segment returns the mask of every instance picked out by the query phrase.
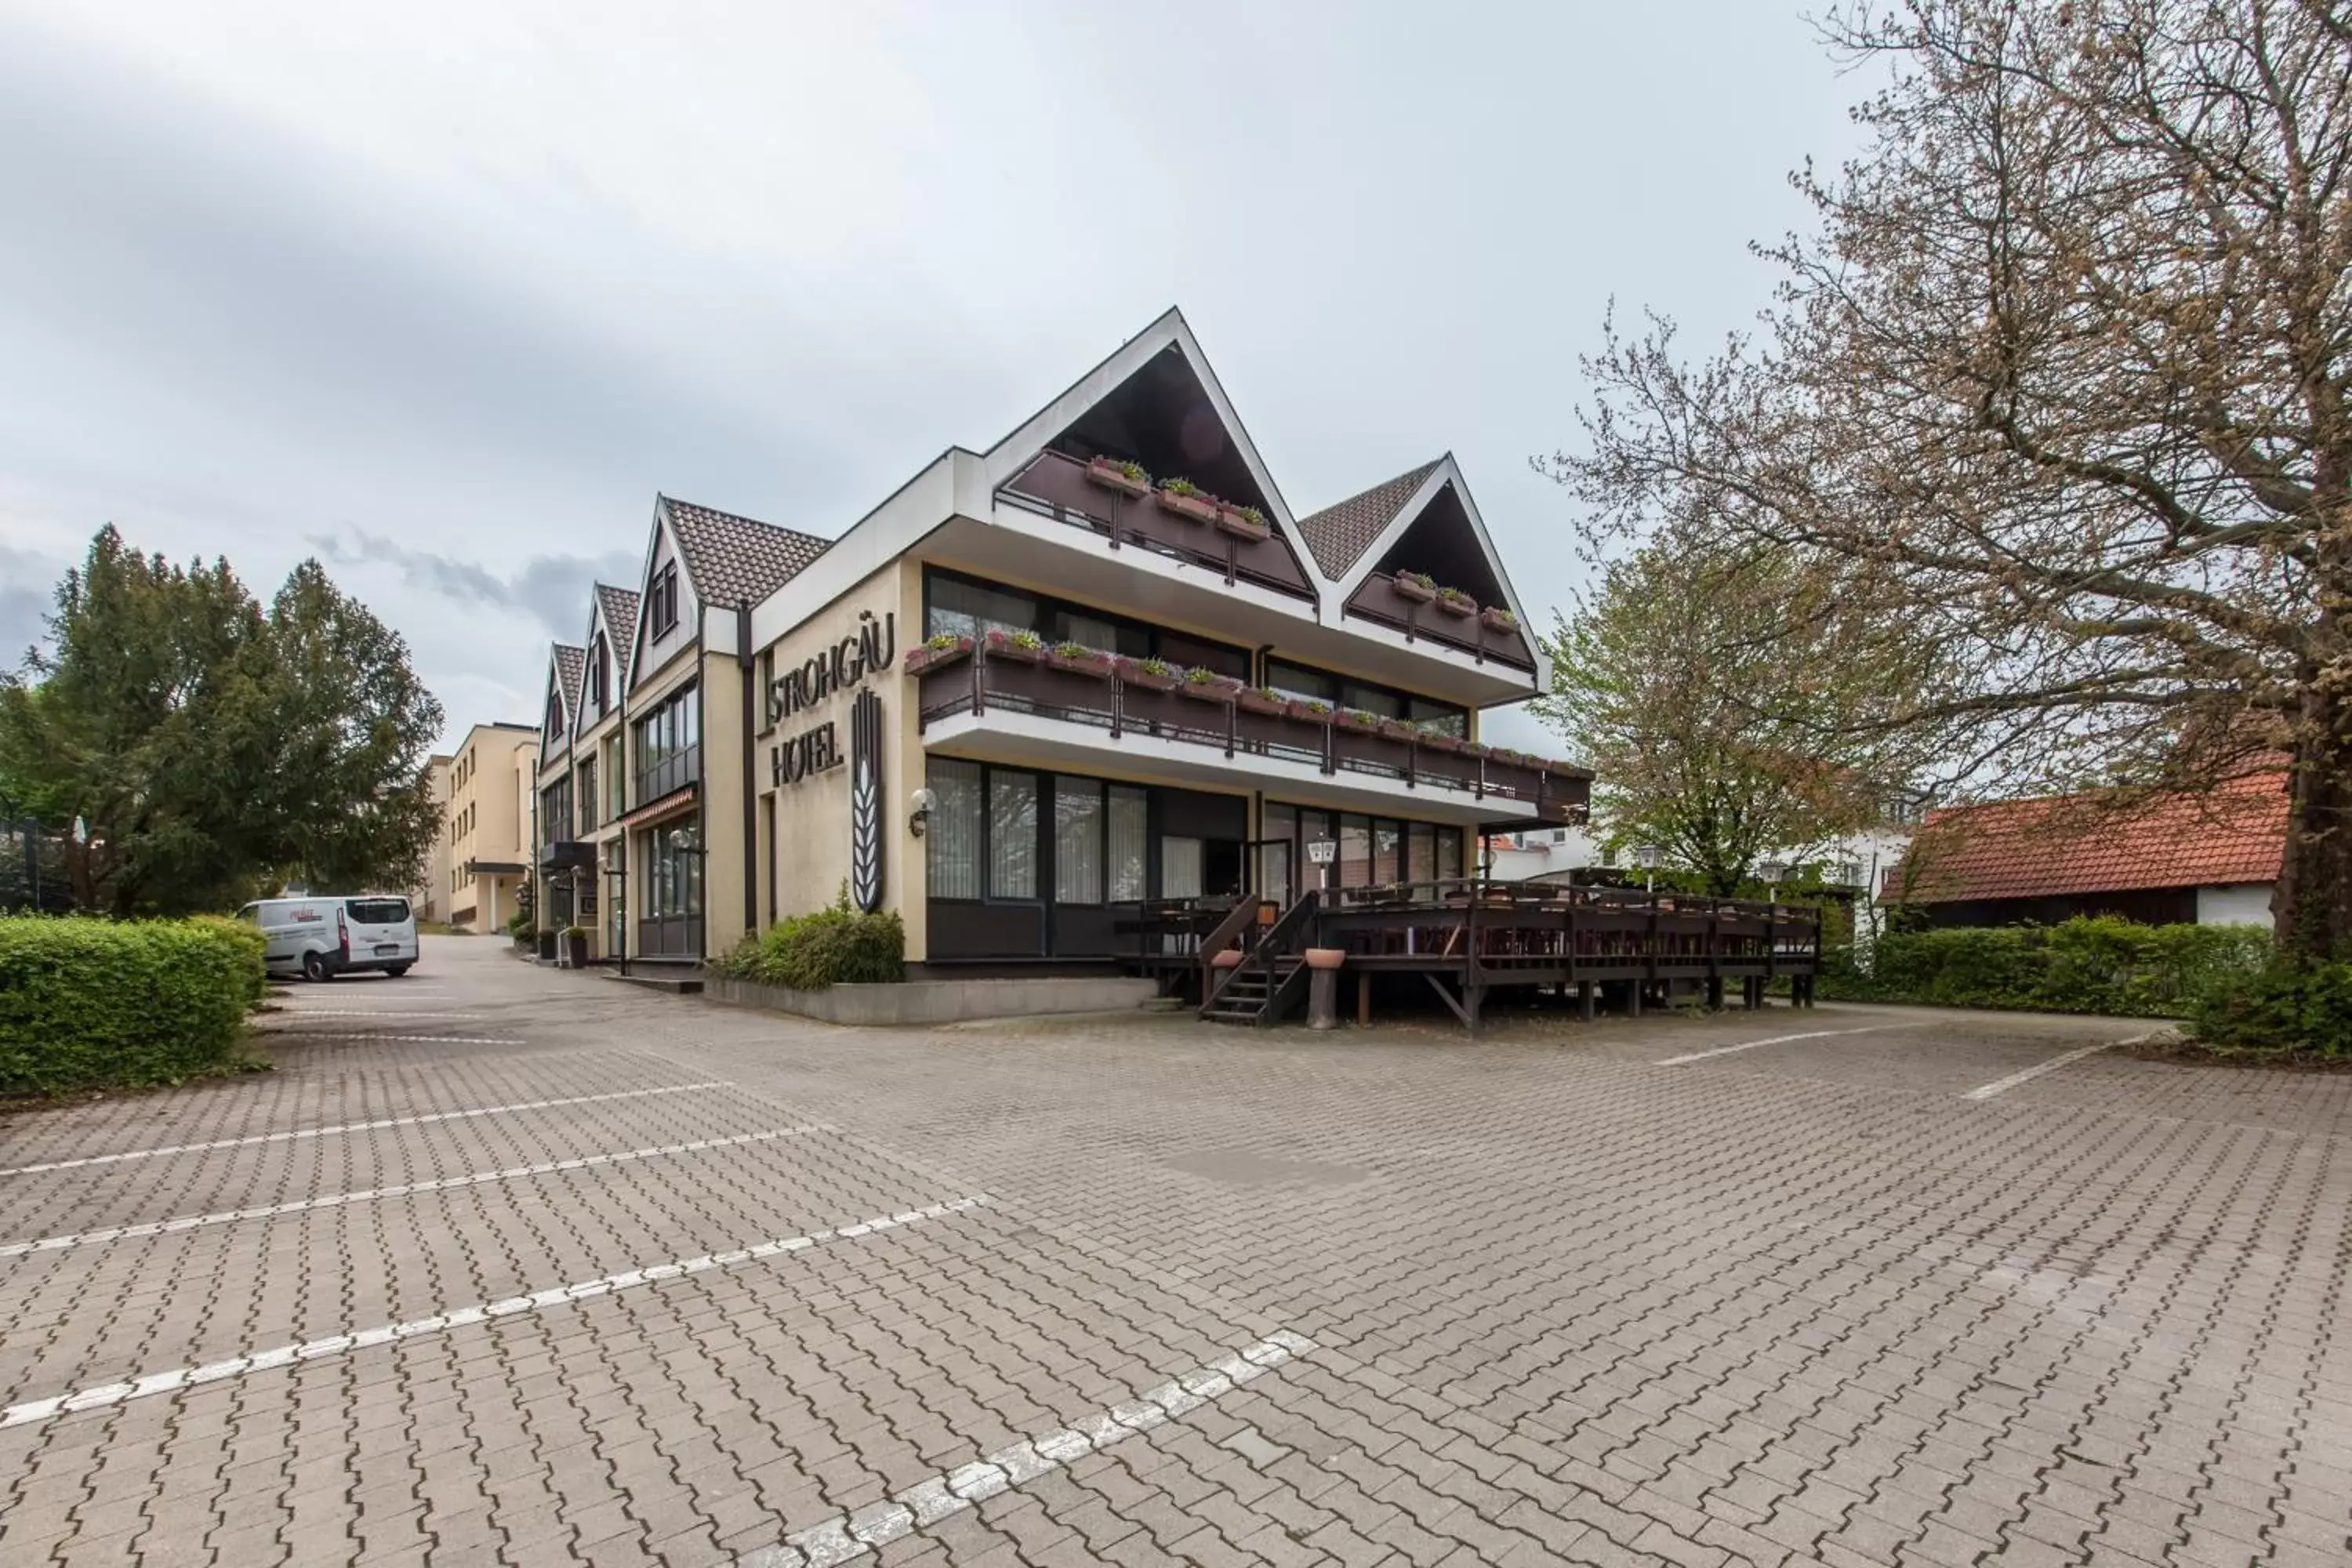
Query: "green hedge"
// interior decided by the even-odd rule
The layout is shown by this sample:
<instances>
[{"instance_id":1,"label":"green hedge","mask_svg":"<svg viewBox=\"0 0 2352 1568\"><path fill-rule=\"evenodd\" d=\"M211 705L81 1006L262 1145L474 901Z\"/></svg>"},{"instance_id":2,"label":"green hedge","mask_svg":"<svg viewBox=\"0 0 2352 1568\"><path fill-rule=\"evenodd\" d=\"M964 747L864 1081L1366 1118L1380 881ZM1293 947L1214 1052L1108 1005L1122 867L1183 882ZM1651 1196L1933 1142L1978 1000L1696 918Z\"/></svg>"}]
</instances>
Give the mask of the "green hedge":
<instances>
[{"instance_id":1,"label":"green hedge","mask_svg":"<svg viewBox=\"0 0 2352 1568\"><path fill-rule=\"evenodd\" d=\"M2218 987L2200 998L2192 1015L2196 1035L2208 1044L2252 1052L2287 1052L2330 1060L2352 1059L2352 963L2321 963L2300 969L2278 963L2232 985Z\"/></svg>"},{"instance_id":2,"label":"green hedge","mask_svg":"<svg viewBox=\"0 0 2352 1568\"><path fill-rule=\"evenodd\" d=\"M1847 959L1825 963L1820 993L1824 998L2163 1017L2189 1016L2210 996L2245 985L2263 972L2273 954L2270 934L2261 927L2183 924L2150 926L2114 917L2076 918L2055 926L1954 928L1885 934L1874 943L1866 973Z\"/></svg>"},{"instance_id":3,"label":"green hedge","mask_svg":"<svg viewBox=\"0 0 2352 1568\"><path fill-rule=\"evenodd\" d=\"M736 978L799 990L821 990L836 984L894 983L903 979L905 938L902 921L896 912L862 913L849 908L845 896L832 908L779 921L758 938L748 936L719 965L723 973Z\"/></svg>"},{"instance_id":4,"label":"green hedge","mask_svg":"<svg viewBox=\"0 0 2352 1568\"><path fill-rule=\"evenodd\" d=\"M263 937L254 926L212 916L173 921L113 921L96 918L0 917L0 1094L49 1094L76 1089L171 1082L236 1064L247 1014L264 994Z\"/></svg>"}]
</instances>

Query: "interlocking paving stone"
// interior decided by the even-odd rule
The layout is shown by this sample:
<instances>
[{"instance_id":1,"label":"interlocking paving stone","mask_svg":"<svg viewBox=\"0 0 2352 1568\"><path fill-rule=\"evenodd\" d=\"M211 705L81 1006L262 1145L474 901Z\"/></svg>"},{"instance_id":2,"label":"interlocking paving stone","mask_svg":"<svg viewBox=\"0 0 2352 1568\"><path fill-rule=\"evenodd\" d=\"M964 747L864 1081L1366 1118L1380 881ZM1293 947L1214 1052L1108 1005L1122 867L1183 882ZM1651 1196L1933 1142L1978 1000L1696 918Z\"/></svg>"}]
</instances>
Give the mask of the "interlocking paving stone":
<instances>
[{"instance_id":1,"label":"interlocking paving stone","mask_svg":"<svg viewBox=\"0 0 2352 1568\"><path fill-rule=\"evenodd\" d=\"M515 963L488 941L433 941L415 981L292 988L268 1023L274 1074L0 1119L0 1169L210 1142L229 1146L0 1177L0 1245L115 1229L128 1235L0 1259L0 1405L336 1335L984 1193L992 1204L944 1219L316 1356L0 1429L0 1558L9 1563L733 1563L841 1535L877 1563L2321 1563L2352 1553L2352 1360L2340 1316L2352 1228L2352 1080L2082 1057L1972 1104L1963 1092L2134 1032L2132 1024L1863 1009L1576 1024L1510 1018L1478 1043L1426 1025L1265 1036L1140 1016L859 1032L674 999ZM1279 1331L1321 1347L1112 1447L1043 1444ZM961 1468L998 1454L1024 1479L952 1513L919 1516ZM829 1131L627 1162L613 1155L821 1124ZM162 1221L263 1207L284 1211L173 1230Z\"/></svg>"}]
</instances>

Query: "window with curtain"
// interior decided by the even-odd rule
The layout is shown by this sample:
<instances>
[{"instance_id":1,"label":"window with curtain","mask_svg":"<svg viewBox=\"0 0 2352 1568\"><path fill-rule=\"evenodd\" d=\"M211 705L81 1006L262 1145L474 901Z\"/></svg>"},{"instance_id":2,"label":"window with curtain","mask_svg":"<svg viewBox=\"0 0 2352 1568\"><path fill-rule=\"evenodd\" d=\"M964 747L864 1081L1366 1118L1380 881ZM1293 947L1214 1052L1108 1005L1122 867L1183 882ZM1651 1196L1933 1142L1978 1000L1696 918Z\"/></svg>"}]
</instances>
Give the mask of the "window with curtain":
<instances>
[{"instance_id":1,"label":"window with curtain","mask_svg":"<svg viewBox=\"0 0 2352 1568\"><path fill-rule=\"evenodd\" d=\"M950 577L937 574L929 580L926 637L943 633L978 637L992 630L1038 630L1038 605L1031 597Z\"/></svg>"},{"instance_id":2,"label":"window with curtain","mask_svg":"<svg viewBox=\"0 0 2352 1568\"><path fill-rule=\"evenodd\" d=\"M1440 879L1455 879L1462 876L1461 855L1462 834L1457 830L1448 827L1437 832L1437 875Z\"/></svg>"},{"instance_id":3,"label":"window with curtain","mask_svg":"<svg viewBox=\"0 0 2352 1568\"><path fill-rule=\"evenodd\" d=\"M1149 639L1139 633L1123 637L1121 626L1113 621L1076 612L1063 611L1053 615L1052 641L1074 641L1090 648L1138 658L1149 648L1139 647Z\"/></svg>"},{"instance_id":4,"label":"window with curtain","mask_svg":"<svg viewBox=\"0 0 2352 1568\"><path fill-rule=\"evenodd\" d=\"M1140 900L1147 896L1148 795L1141 787L1113 785L1108 790L1108 893L1112 901Z\"/></svg>"},{"instance_id":5,"label":"window with curtain","mask_svg":"<svg viewBox=\"0 0 2352 1568\"><path fill-rule=\"evenodd\" d=\"M1054 781L1055 859L1055 900L1061 904L1100 904L1104 899L1105 879L1103 784L1094 780L1056 774Z\"/></svg>"},{"instance_id":6,"label":"window with curtain","mask_svg":"<svg viewBox=\"0 0 2352 1568\"><path fill-rule=\"evenodd\" d=\"M1376 821L1372 826L1372 862L1371 879L1374 885L1392 884L1400 879L1401 870L1400 858L1401 832L1399 825L1392 821Z\"/></svg>"},{"instance_id":7,"label":"window with curtain","mask_svg":"<svg viewBox=\"0 0 2352 1568\"><path fill-rule=\"evenodd\" d=\"M928 763L927 783L936 798L925 836L929 897L943 899L977 900L982 895L982 769L978 763L934 758Z\"/></svg>"},{"instance_id":8,"label":"window with curtain","mask_svg":"<svg viewBox=\"0 0 2352 1568\"><path fill-rule=\"evenodd\" d=\"M1350 814L1342 816L1339 820L1337 885L1345 888L1370 886L1371 868L1370 827L1367 818Z\"/></svg>"},{"instance_id":9,"label":"window with curtain","mask_svg":"<svg viewBox=\"0 0 2352 1568\"><path fill-rule=\"evenodd\" d=\"M1203 844L1200 838L1171 836L1161 839L1161 891L1164 899L1200 898L1203 886Z\"/></svg>"},{"instance_id":10,"label":"window with curtain","mask_svg":"<svg viewBox=\"0 0 2352 1568\"><path fill-rule=\"evenodd\" d=\"M1302 700L1317 700L1336 704L1339 694L1339 682L1321 672L1277 660L1268 660L1265 671L1266 684L1287 696Z\"/></svg>"},{"instance_id":11,"label":"window with curtain","mask_svg":"<svg viewBox=\"0 0 2352 1568\"><path fill-rule=\"evenodd\" d=\"M1373 713L1385 718L1402 718L1404 704L1402 698L1386 689L1372 687L1351 681L1344 684L1342 702L1346 707Z\"/></svg>"},{"instance_id":12,"label":"window with curtain","mask_svg":"<svg viewBox=\"0 0 2352 1568\"><path fill-rule=\"evenodd\" d=\"M1456 706L1414 697L1408 704L1407 717L1412 723L1460 738L1467 738L1467 711Z\"/></svg>"},{"instance_id":13,"label":"window with curtain","mask_svg":"<svg viewBox=\"0 0 2352 1568\"><path fill-rule=\"evenodd\" d=\"M1407 859L1406 880L1416 883L1431 881L1435 876L1435 831L1430 824L1414 822L1407 826Z\"/></svg>"},{"instance_id":14,"label":"window with curtain","mask_svg":"<svg viewBox=\"0 0 2352 1568\"><path fill-rule=\"evenodd\" d=\"M1038 897L1037 858L1038 800L1036 776L1031 773L991 770L987 775L988 821L990 858L989 896L995 899L1034 900Z\"/></svg>"}]
</instances>

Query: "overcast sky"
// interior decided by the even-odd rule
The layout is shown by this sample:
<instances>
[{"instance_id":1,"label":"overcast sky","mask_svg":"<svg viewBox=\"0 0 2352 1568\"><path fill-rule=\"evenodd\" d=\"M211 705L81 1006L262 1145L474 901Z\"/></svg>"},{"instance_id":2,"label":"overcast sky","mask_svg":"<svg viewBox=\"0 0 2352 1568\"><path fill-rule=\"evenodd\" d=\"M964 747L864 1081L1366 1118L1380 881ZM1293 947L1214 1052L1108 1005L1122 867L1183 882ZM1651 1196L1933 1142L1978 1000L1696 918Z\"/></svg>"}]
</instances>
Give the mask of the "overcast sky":
<instances>
[{"instance_id":1,"label":"overcast sky","mask_svg":"<svg viewBox=\"0 0 2352 1568\"><path fill-rule=\"evenodd\" d=\"M657 490L832 537L949 444L986 447L1172 302L1182 307L1295 511L1303 514L1450 448L1457 453L1524 602L1543 616L1576 579L1567 498L1527 466L1573 436L1579 370L1609 300L1670 310L1699 343L1751 321L1773 279L1744 247L1804 221L1786 170L1851 145L1842 80L1782 0L1523 4L855 4L205 0L0 4L0 662L16 662L59 573L110 520L139 548L227 557L261 594L310 553L404 633L451 722L535 718L550 637L581 637L590 579L634 580Z\"/></svg>"}]
</instances>

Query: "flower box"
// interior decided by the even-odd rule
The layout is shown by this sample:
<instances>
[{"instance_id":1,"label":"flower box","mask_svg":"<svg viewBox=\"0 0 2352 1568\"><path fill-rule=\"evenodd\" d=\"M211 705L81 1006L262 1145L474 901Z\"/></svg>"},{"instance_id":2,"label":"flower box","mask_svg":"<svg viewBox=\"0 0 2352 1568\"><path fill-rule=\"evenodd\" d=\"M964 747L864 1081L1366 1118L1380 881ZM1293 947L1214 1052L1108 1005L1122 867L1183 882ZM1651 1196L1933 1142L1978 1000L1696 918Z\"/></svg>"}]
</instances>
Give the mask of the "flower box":
<instances>
[{"instance_id":1,"label":"flower box","mask_svg":"<svg viewBox=\"0 0 2352 1568\"><path fill-rule=\"evenodd\" d=\"M1000 631L992 631L986 637L986 650L991 659L1006 659L1033 664L1039 662L1045 651L1041 642L1024 643L1015 641L1012 635Z\"/></svg>"},{"instance_id":2,"label":"flower box","mask_svg":"<svg viewBox=\"0 0 2352 1568\"><path fill-rule=\"evenodd\" d=\"M1422 733L1417 726L1403 721L1385 718L1379 722L1378 732L1384 738L1409 742L1416 742Z\"/></svg>"},{"instance_id":3,"label":"flower box","mask_svg":"<svg viewBox=\"0 0 2352 1568\"><path fill-rule=\"evenodd\" d=\"M1181 678L1173 669L1165 668L1156 671L1145 668L1143 661L1121 658L1115 668L1122 683L1150 690L1163 692L1173 690Z\"/></svg>"},{"instance_id":4,"label":"flower box","mask_svg":"<svg viewBox=\"0 0 2352 1568\"><path fill-rule=\"evenodd\" d=\"M1465 750L1466 743L1458 737L1443 731L1421 729L1412 736L1414 743L1423 749L1435 752L1458 753Z\"/></svg>"},{"instance_id":5,"label":"flower box","mask_svg":"<svg viewBox=\"0 0 2352 1568\"><path fill-rule=\"evenodd\" d=\"M1263 715L1278 716L1284 714L1289 705L1285 698L1254 688L1244 687L1236 693L1234 700L1244 710Z\"/></svg>"},{"instance_id":6,"label":"flower box","mask_svg":"<svg viewBox=\"0 0 2352 1568\"><path fill-rule=\"evenodd\" d=\"M1220 513L1219 502L1202 495L1174 492L1163 488L1156 491L1156 498L1161 509L1195 522L1214 524Z\"/></svg>"},{"instance_id":7,"label":"flower box","mask_svg":"<svg viewBox=\"0 0 2352 1568\"><path fill-rule=\"evenodd\" d=\"M1235 538L1251 542L1264 542L1270 537L1270 525L1263 521L1254 520L1238 509L1227 506L1219 508L1214 525L1222 531Z\"/></svg>"},{"instance_id":8,"label":"flower box","mask_svg":"<svg viewBox=\"0 0 2352 1568\"><path fill-rule=\"evenodd\" d=\"M1286 707L1286 715L1291 719L1321 725L1332 722L1332 710L1328 705L1310 700L1290 700Z\"/></svg>"},{"instance_id":9,"label":"flower box","mask_svg":"<svg viewBox=\"0 0 2352 1568\"><path fill-rule=\"evenodd\" d=\"M1340 709L1334 710L1329 721L1339 728L1359 733L1379 733L1382 721L1377 716L1355 710Z\"/></svg>"},{"instance_id":10,"label":"flower box","mask_svg":"<svg viewBox=\"0 0 2352 1568\"><path fill-rule=\"evenodd\" d=\"M1398 573L1391 575L1391 581L1393 590L1400 597L1415 602L1426 604L1433 600L1436 593L1435 584L1418 574Z\"/></svg>"},{"instance_id":11,"label":"flower box","mask_svg":"<svg viewBox=\"0 0 2352 1568\"><path fill-rule=\"evenodd\" d=\"M1441 612L1460 618L1468 619L1477 615L1478 607L1474 600L1457 590L1441 589L1433 596L1434 606Z\"/></svg>"},{"instance_id":12,"label":"flower box","mask_svg":"<svg viewBox=\"0 0 2352 1568\"><path fill-rule=\"evenodd\" d=\"M1139 498L1150 493L1152 486L1149 476L1143 473L1139 465L1122 464L1113 459L1098 457L1090 459L1086 470L1087 480L1101 487Z\"/></svg>"},{"instance_id":13,"label":"flower box","mask_svg":"<svg viewBox=\"0 0 2352 1568\"><path fill-rule=\"evenodd\" d=\"M1108 679L1112 668L1112 658L1108 654L1089 648L1072 651L1062 647L1055 647L1046 649L1044 661L1052 668L1073 673Z\"/></svg>"},{"instance_id":14,"label":"flower box","mask_svg":"<svg viewBox=\"0 0 2352 1568\"><path fill-rule=\"evenodd\" d=\"M1518 629L1518 619L1507 609L1501 606L1487 606L1481 611L1479 618L1482 626L1487 630L1500 634L1513 633Z\"/></svg>"},{"instance_id":15,"label":"flower box","mask_svg":"<svg viewBox=\"0 0 2352 1568\"><path fill-rule=\"evenodd\" d=\"M942 667L969 657L973 649L973 640L968 637L957 637L950 647L935 647L927 643L919 645L908 650L904 660L905 673L910 677L919 675L927 670Z\"/></svg>"},{"instance_id":16,"label":"flower box","mask_svg":"<svg viewBox=\"0 0 2352 1568\"><path fill-rule=\"evenodd\" d=\"M1193 681L1188 675L1174 687L1181 695L1198 700L1223 704L1228 702L1241 688L1241 682L1228 678L1220 677L1209 681Z\"/></svg>"}]
</instances>

